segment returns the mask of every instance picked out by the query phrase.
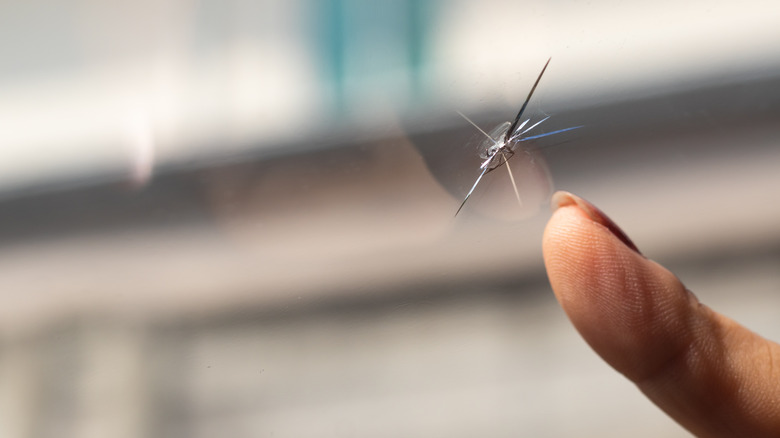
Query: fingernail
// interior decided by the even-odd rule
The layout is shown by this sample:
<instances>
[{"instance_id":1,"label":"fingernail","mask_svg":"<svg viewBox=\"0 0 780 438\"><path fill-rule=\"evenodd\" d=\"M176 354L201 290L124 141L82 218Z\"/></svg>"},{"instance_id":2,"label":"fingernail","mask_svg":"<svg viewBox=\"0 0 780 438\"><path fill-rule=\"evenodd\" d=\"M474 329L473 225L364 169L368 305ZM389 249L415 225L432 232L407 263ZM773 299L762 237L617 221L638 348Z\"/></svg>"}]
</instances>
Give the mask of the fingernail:
<instances>
[{"instance_id":1,"label":"fingernail","mask_svg":"<svg viewBox=\"0 0 780 438\"><path fill-rule=\"evenodd\" d=\"M558 191L552 195L551 206L553 211L566 206L575 206L585 213L589 218L605 227L620 240L630 248L640 254L641 253L636 246L626 234L605 214L599 209L587 201L573 194L563 191Z\"/></svg>"}]
</instances>

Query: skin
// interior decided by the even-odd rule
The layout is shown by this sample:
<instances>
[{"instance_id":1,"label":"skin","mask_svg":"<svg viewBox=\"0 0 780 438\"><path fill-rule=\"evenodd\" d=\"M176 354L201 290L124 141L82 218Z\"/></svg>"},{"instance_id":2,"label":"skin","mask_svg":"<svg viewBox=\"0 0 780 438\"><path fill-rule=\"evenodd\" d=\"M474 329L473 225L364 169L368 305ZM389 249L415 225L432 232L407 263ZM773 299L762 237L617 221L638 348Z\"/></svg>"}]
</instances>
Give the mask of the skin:
<instances>
[{"instance_id":1,"label":"skin","mask_svg":"<svg viewBox=\"0 0 780 438\"><path fill-rule=\"evenodd\" d=\"M641 255L629 238L605 215L592 205L570 193L558 192L553 197L554 213L545 230L543 244L545 264L554 293L570 320L585 340L606 362L633 382L647 397L688 430L700 437L780 437L780 345L765 339L703 304L667 269Z\"/></svg>"}]
</instances>

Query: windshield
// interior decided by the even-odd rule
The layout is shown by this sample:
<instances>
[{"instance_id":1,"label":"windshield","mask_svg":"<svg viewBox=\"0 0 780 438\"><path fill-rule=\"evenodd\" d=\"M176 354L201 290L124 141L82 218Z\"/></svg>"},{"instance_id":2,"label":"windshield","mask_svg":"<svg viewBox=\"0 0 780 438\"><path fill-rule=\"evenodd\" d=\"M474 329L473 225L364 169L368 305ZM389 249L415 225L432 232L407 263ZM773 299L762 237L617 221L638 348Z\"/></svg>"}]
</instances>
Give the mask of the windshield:
<instances>
[{"instance_id":1,"label":"windshield","mask_svg":"<svg viewBox=\"0 0 780 438\"><path fill-rule=\"evenodd\" d=\"M220 436L688 436L620 380L589 351L558 307L545 276L540 243L554 189L571 190L601 205L628 231L647 256L675 267L687 285L754 329L778 340L778 293L780 142L780 10L771 3L642 2L360 1L187 0L126 2L16 0L0 4L0 371L0 435L7 436ZM515 119L538 78L538 84L506 148L484 155Z\"/></svg>"}]
</instances>

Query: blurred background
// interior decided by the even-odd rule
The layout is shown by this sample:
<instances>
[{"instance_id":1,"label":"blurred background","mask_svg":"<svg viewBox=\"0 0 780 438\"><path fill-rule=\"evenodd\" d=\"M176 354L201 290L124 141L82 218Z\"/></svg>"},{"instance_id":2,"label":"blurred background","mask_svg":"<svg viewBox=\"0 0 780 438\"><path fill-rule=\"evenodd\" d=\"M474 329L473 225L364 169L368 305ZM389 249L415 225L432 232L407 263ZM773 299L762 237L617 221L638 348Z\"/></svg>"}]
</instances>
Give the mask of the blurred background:
<instances>
[{"instance_id":1,"label":"blurred background","mask_svg":"<svg viewBox=\"0 0 780 438\"><path fill-rule=\"evenodd\" d=\"M689 436L590 351L565 318L548 287L541 256L541 234L549 213L544 203L553 186L580 194L608 212L647 255L672 269L702 301L772 339L780 340L780 51L780 8L773 2L468 1L248 0L97 1L3 0L0 11L0 437L309 437L382 436L679 437ZM539 140L525 174L523 220L480 206L478 195L453 219L462 196L477 176L476 130L455 113L461 110L486 130L513 117L548 57L553 57L527 112L535 120L551 115L539 133L582 124L573 134ZM496 180L486 190L506 190L507 182ZM504 210L518 208L511 191ZM445 161L461 164L456 171L439 165Z\"/></svg>"}]
</instances>

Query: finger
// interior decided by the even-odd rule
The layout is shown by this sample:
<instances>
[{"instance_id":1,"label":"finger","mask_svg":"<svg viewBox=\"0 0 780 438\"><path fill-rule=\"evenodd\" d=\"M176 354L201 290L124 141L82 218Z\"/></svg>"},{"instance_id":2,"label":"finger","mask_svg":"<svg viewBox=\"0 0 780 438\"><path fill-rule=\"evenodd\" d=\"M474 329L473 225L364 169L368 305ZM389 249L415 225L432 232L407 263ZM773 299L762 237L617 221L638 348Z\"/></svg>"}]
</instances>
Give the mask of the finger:
<instances>
[{"instance_id":1,"label":"finger","mask_svg":"<svg viewBox=\"0 0 780 438\"><path fill-rule=\"evenodd\" d=\"M668 270L642 256L626 235L609 219L594 206L569 193L559 192L552 197L556 209L545 230L543 244L545 263L552 287L561 305L580 334L604 360L635 383L656 404L692 432L701 436L724 437L747 436L751 437L780 436L780 346L763 338L703 305Z\"/></svg>"}]
</instances>

